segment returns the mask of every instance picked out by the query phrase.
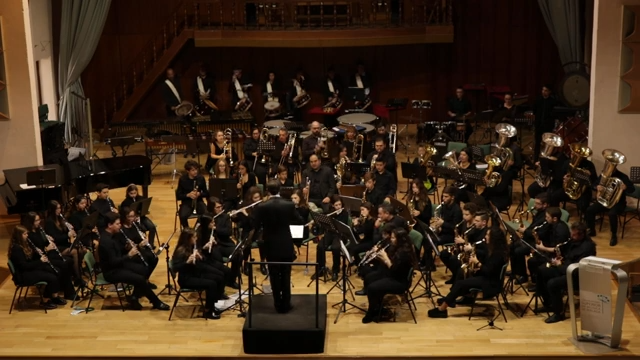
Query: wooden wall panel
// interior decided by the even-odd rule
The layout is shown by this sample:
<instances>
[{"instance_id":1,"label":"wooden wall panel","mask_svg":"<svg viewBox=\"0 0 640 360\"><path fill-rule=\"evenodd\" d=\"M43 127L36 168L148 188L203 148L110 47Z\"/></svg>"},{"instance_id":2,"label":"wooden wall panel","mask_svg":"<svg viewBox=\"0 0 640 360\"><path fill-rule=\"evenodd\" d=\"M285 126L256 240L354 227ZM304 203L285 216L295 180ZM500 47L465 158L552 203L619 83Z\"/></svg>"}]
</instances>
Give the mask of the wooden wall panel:
<instances>
[{"instance_id":1,"label":"wooden wall panel","mask_svg":"<svg viewBox=\"0 0 640 360\"><path fill-rule=\"evenodd\" d=\"M395 46L309 49L265 48L198 48L188 45L176 58L173 66L183 78L185 90L190 89L192 80L196 75L199 61L205 61L210 64L218 85L218 98L223 108L229 108L229 95L226 91L232 69L236 64L242 66L258 86L253 91L255 115L262 117L261 87L268 70L273 69L288 79L297 66L302 66L310 77L311 85L312 105L321 105L320 85L327 67L332 63L345 80L358 60L363 60L374 77L376 100L383 102L392 97L407 97L411 99L431 99L434 107L429 113L429 119L441 118L445 111L445 103L456 85L471 83L484 83L488 85L507 85L520 94L528 94L533 98L538 95L540 86L545 83L554 83L561 79L562 72L556 48L539 11L537 1L529 0L515 2L511 0L459 0L454 3L455 40L453 44L401 45ZM86 93L92 98L95 125L101 127L103 120L101 105L103 97L112 90L127 65L137 54L136 47L157 32L179 0L148 0L134 1L114 0L107 26L95 57L82 78ZM151 118L165 116L159 89L154 89L139 105L131 118ZM481 109L486 108L486 100L481 99L478 105ZM408 109L401 117L411 115Z\"/></svg>"}]
</instances>

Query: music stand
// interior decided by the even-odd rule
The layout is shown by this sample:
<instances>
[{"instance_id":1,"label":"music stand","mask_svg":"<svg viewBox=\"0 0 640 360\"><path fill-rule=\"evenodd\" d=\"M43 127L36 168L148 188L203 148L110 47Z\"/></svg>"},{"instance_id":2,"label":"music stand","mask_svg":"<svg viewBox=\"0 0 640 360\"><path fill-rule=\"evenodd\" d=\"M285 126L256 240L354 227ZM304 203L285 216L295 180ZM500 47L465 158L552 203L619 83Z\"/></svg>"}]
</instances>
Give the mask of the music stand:
<instances>
[{"instance_id":1,"label":"music stand","mask_svg":"<svg viewBox=\"0 0 640 360\"><path fill-rule=\"evenodd\" d=\"M200 163L200 155L203 151L207 153L210 151L210 142L212 141L205 136L193 136L189 135L185 142L186 150L185 149L186 154L197 154L198 163Z\"/></svg>"},{"instance_id":2,"label":"music stand","mask_svg":"<svg viewBox=\"0 0 640 360\"><path fill-rule=\"evenodd\" d=\"M161 137L161 142L171 143L171 148L170 153L172 152L174 155L174 167L172 171L172 177L171 181L172 187L173 190L173 185L175 181L176 175L178 174L176 156L177 152L176 143L185 141L186 137L179 135L166 135ZM167 154L162 157L164 158Z\"/></svg>"},{"instance_id":3,"label":"music stand","mask_svg":"<svg viewBox=\"0 0 640 360\"><path fill-rule=\"evenodd\" d=\"M250 253L251 249L251 245L253 241L253 236L248 236L242 241L238 241L233 251L228 258L230 264L234 259L238 258L243 258L243 254L248 250ZM238 287L238 299L236 299L235 303L222 311L235 310L239 311L237 317L241 318L246 317L245 306L249 306L248 302L242 299L243 292L241 286ZM238 284L242 284L242 272L238 272ZM248 292L251 290L248 289L244 292Z\"/></svg>"},{"instance_id":4,"label":"music stand","mask_svg":"<svg viewBox=\"0 0 640 360\"><path fill-rule=\"evenodd\" d=\"M434 307L435 305L433 298L434 294L442 295L432 277L432 272L430 264L427 264L425 270L421 271L421 278L411 290L412 296L415 299L422 297L426 297L430 299ZM437 246L438 242L438 237L429 226L420 220L416 219L416 224L414 225L414 229L423 235L424 239L428 241L430 249L425 248L425 251L434 251L437 257L441 256ZM424 290L424 292L418 296L412 295L420 285ZM433 286L434 290L431 290Z\"/></svg>"},{"instance_id":5,"label":"music stand","mask_svg":"<svg viewBox=\"0 0 640 360\"><path fill-rule=\"evenodd\" d=\"M412 216L407 206L398 200L394 198L389 198L390 200L390 204L395 208L398 215L405 219L410 219L413 217Z\"/></svg>"},{"instance_id":6,"label":"music stand","mask_svg":"<svg viewBox=\"0 0 640 360\"><path fill-rule=\"evenodd\" d=\"M352 290L354 286L347 275L347 271L353 260L345 244L346 243L356 244L357 242L354 235L350 227L334 218L327 218L331 220L332 226L336 231L336 235L339 236L340 251L342 258L342 276L329 290L327 294L331 293L332 290L337 287L341 288L342 292L342 300L331 307L338 307L338 312L334 321L335 325L339 318L340 314L345 313L354 308L364 312L365 310L348 301L346 297L347 290L351 295L351 297L355 300ZM351 308L347 309L347 305L351 306Z\"/></svg>"},{"instance_id":7,"label":"music stand","mask_svg":"<svg viewBox=\"0 0 640 360\"><path fill-rule=\"evenodd\" d=\"M364 177L365 174L371 171L371 167L370 169L371 164L366 162L350 162L348 164L350 168L352 174L355 174L360 178Z\"/></svg>"},{"instance_id":8,"label":"music stand","mask_svg":"<svg viewBox=\"0 0 640 360\"><path fill-rule=\"evenodd\" d=\"M98 212L94 212L82 220L82 229L77 230L76 237L71 247L72 250L74 247L79 248L82 239L86 236L92 233L94 228L96 227L99 214ZM76 302L84 300L90 293L85 293L85 290L89 290L88 286L83 283L76 289L72 303L71 307L73 308ZM78 269L81 269L82 263L82 259L78 258L76 265ZM93 293L99 296L104 299L104 298L97 289ZM92 307L85 308L85 312L93 311L95 309ZM92 252L96 251L93 247L93 242L90 238L90 244Z\"/></svg>"},{"instance_id":9,"label":"music stand","mask_svg":"<svg viewBox=\"0 0 640 360\"><path fill-rule=\"evenodd\" d=\"M275 150L275 144L271 142L265 141L264 142L261 138L258 144L258 153L254 160L253 169L254 172L257 162L258 157L268 154L270 152ZM267 176L269 175L268 173Z\"/></svg>"},{"instance_id":10,"label":"music stand","mask_svg":"<svg viewBox=\"0 0 640 360\"><path fill-rule=\"evenodd\" d=\"M56 180L57 176L55 168L39 168L39 169L27 171L26 178L26 182L28 186L38 186L41 190L41 206L39 210L43 210L46 209L45 196L45 186L56 185Z\"/></svg>"},{"instance_id":11,"label":"music stand","mask_svg":"<svg viewBox=\"0 0 640 360\"><path fill-rule=\"evenodd\" d=\"M130 206L130 209L135 212L138 216L142 217L147 215L148 213L149 215L149 210L153 197L150 197L145 199L138 201L133 202Z\"/></svg>"},{"instance_id":12,"label":"music stand","mask_svg":"<svg viewBox=\"0 0 640 360\"><path fill-rule=\"evenodd\" d=\"M115 147L120 147L122 153L121 156L125 157L129 147L135 143L138 140L132 136L124 136L118 137L111 138L107 141L111 148L112 152L112 157L117 157L118 153Z\"/></svg>"},{"instance_id":13,"label":"music stand","mask_svg":"<svg viewBox=\"0 0 640 360\"><path fill-rule=\"evenodd\" d=\"M238 191L237 186L238 182L234 179L219 179L211 177L209 180L209 187L211 196L215 196L224 202L226 200L231 199L235 199L238 195Z\"/></svg>"},{"instance_id":14,"label":"music stand","mask_svg":"<svg viewBox=\"0 0 640 360\"><path fill-rule=\"evenodd\" d=\"M408 195L411 191L411 183L413 179L417 178L422 181L427 181L427 176L426 167L420 166L419 164L415 164L407 162L401 162L401 176L407 179L407 192L400 192L405 194L402 199L404 200Z\"/></svg>"},{"instance_id":15,"label":"music stand","mask_svg":"<svg viewBox=\"0 0 640 360\"><path fill-rule=\"evenodd\" d=\"M346 196L341 195L340 197L342 204L343 208L350 212L351 213L358 213L360 212L360 208L362 204L363 203L361 198L352 197Z\"/></svg>"}]
</instances>

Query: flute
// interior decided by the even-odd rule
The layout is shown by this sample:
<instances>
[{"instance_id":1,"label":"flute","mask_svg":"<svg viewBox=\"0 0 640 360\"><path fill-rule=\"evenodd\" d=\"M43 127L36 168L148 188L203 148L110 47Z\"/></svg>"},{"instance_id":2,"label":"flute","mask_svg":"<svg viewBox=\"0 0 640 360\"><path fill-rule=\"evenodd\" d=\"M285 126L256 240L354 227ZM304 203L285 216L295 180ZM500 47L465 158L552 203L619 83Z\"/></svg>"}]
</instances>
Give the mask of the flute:
<instances>
[{"instance_id":1,"label":"flute","mask_svg":"<svg viewBox=\"0 0 640 360\"><path fill-rule=\"evenodd\" d=\"M50 236L46 234L44 230L41 228L39 228L40 231L45 240L47 241L54 246L54 248L60 257L62 258L62 255L55 243L50 237Z\"/></svg>"},{"instance_id":2,"label":"flute","mask_svg":"<svg viewBox=\"0 0 640 360\"><path fill-rule=\"evenodd\" d=\"M133 224L137 231L138 231L139 235L143 241L147 240L145 235L140 228L136 223L136 222L131 223ZM148 241L147 242L146 247L148 247L155 256L155 252L154 252L152 247Z\"/></svg>"},{"instance_id":3,"label":"flute","mask_svg":"<svg viewBox=\"0 0 640 360\"><path fill-rule=\"evenodd\" d=\"M215 229L211 229L211 232L209 240L207 243L209 246L209 253L211 253L215 241L215 237L214 232L215 234ZM224 211L216 215L211 218L211 221L214 225L215 227L215 219L219 216L225 213Z\"/></svg>"},{"instance_id":4,"label":"flute","mask_svg":"<svg viewBox=\"0 0 640 360\"><path fill-rule=\"evenodd\" d=\"M122 234L129 245L133 248L135 248L137 245L130 239L127 236L121 228L120 230L121 234ZM138 250L137 254L140 258L145 266L148 267L148 264L141 253Z\"/></svg>"},{"instance_id":5,"label":"flute","mask_svg":"<svg viewBox=\"0 0 640 360\"><path fill-rule=\"evenodd\" d=\"M251 204L233 211L229 212L229 216L234 216L239 213L243 211L241 210L245 210L253 207L257 205L263 201L264 200L259 200Z\"/></svg>"},{"instance_id":6,"label":"flute","mask_svg":"<svg viewBox=\"0 0 640 360\"><path fill-rule=\"evenodd\" d=\"M35 246L29 238L27 238L27 240L29 243L36 251L39 255L40 257L45 256L45 255L41 249ZM48 257L46 263L48 263L50 267L54 270L55 273L58 273L58 271L48 259Z\"/></svg>"}]
</instances>

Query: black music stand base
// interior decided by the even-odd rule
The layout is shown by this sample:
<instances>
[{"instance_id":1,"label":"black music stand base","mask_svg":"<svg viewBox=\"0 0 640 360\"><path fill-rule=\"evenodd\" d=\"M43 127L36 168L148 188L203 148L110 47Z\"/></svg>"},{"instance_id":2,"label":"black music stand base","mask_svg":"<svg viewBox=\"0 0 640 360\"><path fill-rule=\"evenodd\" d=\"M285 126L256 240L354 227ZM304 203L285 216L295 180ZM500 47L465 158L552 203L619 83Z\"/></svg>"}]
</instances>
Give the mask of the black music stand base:
<instances>
[{"instance_id":1,"label":"black music stand base","mask_svg":"<svg viewBox=\"0 0 640 360\"><path fill-rule=\"evenodd\" d=\"M432 273L431 269L426 271L420 271L421 277L415 285L411 291L412 294L419 286L424 289L424 293L417 296L412 295L414 300L423 297L427 297L432 303L435 308L435 303L433 299L434 295L442 296L442 295L432 278ZM424 281L424 285L422 284ZM431 289L434 288L434 290Z\"/></svg>"},{"instance_id":2,"label":"black music stand base","mask_svg":"<svg viewBox=\"0 0 640 360\"><path fill-rule=\"evenodd\" d=\"M177 290L173 285L171 281L172 279L170 272L169 261L170 263L169 249L170 247L169 242L171 238L168 239L166 243L161 246L160 252L165 251L166 270L167 278L167 282L164 287L157 295L163 295L165 291L167 291L167 295L172 296L172 291L176 292ZM181 294L180 296L186 301L189 301Z\"/></svg>"},{"instance_id":3,"label":"black music stand base","mask_svg":"<svg viewBox=\"0 0 640 360\"><path fill-rule=\"evenodd\" d=\"M524 308L520 315L520 317L524 317L525 313L526 313L527 309L531 309L534 314L537 315L539 314L538 307L538 302L540 299L540 303L544 306L544 302L542 300L541 296L534 292L533 293L527 305ZM534 306L532 309L531 304L533 302L534 302ZM546 314L549 315L549 313Z\"/></svg>"},{"instance_id":4,"label":"black music stand base","mask_svg":"<svg viewBox=\"0 0 640 360\"><path fill-rule=\"evenodd\" d=\"M495 326L495 317L494 319L488 320L486 325L483 326L477 329L477 332L486 328L491 329L496 329L502 331L505 329ZM500 315L498 312L498 316Z\"/></svg>"},{"instance_id":5,"label":"black music stand base","mask_svg":"<svg viewBox=\"0 0 640 360\"><path fill-rule=\"evenodd\" d=\"M353 285L346 274L347 274L347 265L348 261L345 259L343 259L342 266L342 276L336 284L331 288L327 294L340 283L342 284L342 291L343 299L339 302L331 306L334 307L338 307L338 312L334 321L334 325L338 322L340 315L344 313L345 314L350 310L357 309L363 312L367 312L364 309L352 303L347 300L346 295L348 290L353 298L353 294L351 288ZM351 308L347 308L348 305Z\"/></svg>"}]
</instances>

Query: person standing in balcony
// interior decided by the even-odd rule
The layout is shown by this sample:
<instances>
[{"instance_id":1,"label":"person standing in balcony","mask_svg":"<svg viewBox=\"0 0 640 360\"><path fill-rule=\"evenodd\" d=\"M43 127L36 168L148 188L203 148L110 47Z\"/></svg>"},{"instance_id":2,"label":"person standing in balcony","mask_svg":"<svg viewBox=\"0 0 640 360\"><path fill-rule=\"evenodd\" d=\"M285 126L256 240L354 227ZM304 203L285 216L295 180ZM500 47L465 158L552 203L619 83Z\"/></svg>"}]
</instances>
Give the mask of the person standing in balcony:
<instances>
[{"instance_id":1,"label":"person standing in balcony","mask_svg":"<svg viewBox=\"0 0 640 360\"><path fill-rule=\"evenodd\" d=\"M175 111L182 102L183 98L179 79L172 68L168 68L166 71L166 78L162 86L162 94L165 105L167 117L175 117L176 115Z\"/></svg>"}]
</instances>

